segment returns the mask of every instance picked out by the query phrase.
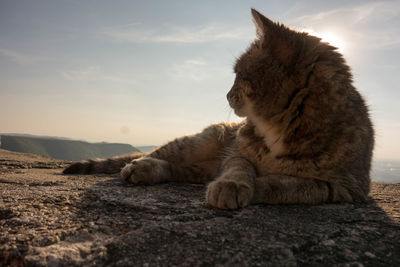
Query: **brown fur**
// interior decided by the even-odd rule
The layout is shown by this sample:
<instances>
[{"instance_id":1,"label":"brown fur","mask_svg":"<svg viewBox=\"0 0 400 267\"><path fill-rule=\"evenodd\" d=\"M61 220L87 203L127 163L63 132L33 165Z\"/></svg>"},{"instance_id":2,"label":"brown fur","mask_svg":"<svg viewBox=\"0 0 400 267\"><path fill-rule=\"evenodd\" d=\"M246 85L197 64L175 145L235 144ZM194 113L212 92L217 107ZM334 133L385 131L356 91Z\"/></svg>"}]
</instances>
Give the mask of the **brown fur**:
<instances>
[{"instance_id":1,"label":"brown fur","mask_svg":"<svg viewBox=\"0 0 400 267\"><path fill-rule=\"evenodd\" d=\"M280 204L366 201L370 182L369 174L374 140L372 127L365 102L353 86L349 68L335 48L315 37L295 31L271 21L253 9L252 13L259 37L237 61L234 69L236 76L234 84L227 96L229 103L237 115L247 118L240 124L223 123L210 126L198 134L177 139L145 155L137 155L105 160L75 163L66 169L64 173L89 173L118 171L126 162L132 161L121 170L122 177L131 183L152 184L170 181L197 183L209 183L206 198L211 206L224 209L233 209L253 203Z\"/></svg>"}]
</instances>

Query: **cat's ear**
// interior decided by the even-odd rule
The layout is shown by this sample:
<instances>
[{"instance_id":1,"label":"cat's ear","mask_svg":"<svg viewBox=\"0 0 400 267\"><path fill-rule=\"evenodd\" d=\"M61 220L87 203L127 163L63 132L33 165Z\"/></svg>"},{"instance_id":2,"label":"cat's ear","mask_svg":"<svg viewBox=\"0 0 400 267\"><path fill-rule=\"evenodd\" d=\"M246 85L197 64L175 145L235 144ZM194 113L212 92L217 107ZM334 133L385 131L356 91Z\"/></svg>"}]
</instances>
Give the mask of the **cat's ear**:
<instances>
[{"instance_id":1,"label":"cat's ear","mask_svg":"<svg viewBox=\"0 0 400 267\"><path fill-rule=\"evenodd\" d=\"M275 23L264 16L260 13L254 9L250 9L252 14L254 23L256 27L257 32L257 36L259 37L261 47L270 51L274 56L278 58L287 65L291 64L294 58L295 53L295 49L291 43L289 35L290 30L283 26Z\"/></svg>"},{"instance_id":2,"label":"cat's ear","mask_svg":"<svg viewBox=\"0 0 400 267\"><path fill-rule=\"evenodd\" d=\"M266 33L267 33L272 30L275 26L274 22L273 22L264 16L256 10L255 9L251 9L252 17L253 17L253 21L256 27L257 36L261 39L261 38L265 37Z\"/></svg>"}]
</instances>

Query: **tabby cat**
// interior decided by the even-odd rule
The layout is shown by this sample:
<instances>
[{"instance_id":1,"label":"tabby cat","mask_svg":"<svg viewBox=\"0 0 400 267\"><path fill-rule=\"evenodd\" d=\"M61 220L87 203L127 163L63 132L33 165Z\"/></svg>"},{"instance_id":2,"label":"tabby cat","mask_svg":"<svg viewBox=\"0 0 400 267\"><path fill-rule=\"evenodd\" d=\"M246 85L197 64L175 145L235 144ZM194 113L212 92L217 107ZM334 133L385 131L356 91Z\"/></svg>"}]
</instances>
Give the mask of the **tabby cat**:
<instances>
[{"instance_id":1,"label":"tabby cat","mask_svg":"<svg viewBox=\"0 0 400 267\"><path fill-rule=\"evenodd\" d=\"M63 173L115 173L121 171L121 177L129 183L151 185L165 182L208 183L206 198L209 205L222 209L236 209L254 203L279 204L312 204L317 203L366 201L369 190L370 180L369 176L374 139L373 129L364 100L353 86L350 71L343 58L334 47L307 33L294 31L281 24L273 22L253 9L252 14L258 37L238 59L234 67L236 78L227 98L235 113L246 119L241 123L222 123L209 126L200 133L179 138L146 154L141 153L100 160L92 160L74 163L65 169Z\"/></svg>"}]
</instances>

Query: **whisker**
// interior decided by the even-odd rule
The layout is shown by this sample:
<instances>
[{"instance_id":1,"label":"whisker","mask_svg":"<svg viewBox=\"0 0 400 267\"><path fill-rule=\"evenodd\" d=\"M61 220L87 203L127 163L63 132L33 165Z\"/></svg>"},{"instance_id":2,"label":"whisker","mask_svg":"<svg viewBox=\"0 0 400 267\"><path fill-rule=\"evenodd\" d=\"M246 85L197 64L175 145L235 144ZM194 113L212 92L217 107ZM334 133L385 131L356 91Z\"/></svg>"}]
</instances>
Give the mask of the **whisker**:
<instances>
[{"instance_id":1,"label":"whisker","mask_svg":"<svg viewBox=\"0 0 400 267\"><path fill-rule=\"evenodd\" d=\"M227 122L230 122L231 117L232 113L232 109L230 108L229 107L227 118Z\"/></svg>"}]
</instances>

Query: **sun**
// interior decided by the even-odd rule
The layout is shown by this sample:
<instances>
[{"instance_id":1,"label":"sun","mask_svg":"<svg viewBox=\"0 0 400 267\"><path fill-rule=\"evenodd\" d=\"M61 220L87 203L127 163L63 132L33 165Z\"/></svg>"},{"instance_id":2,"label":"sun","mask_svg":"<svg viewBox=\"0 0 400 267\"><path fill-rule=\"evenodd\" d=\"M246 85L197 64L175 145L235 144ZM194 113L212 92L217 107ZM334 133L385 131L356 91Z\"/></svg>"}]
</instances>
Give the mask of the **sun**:
<instances>
[{"instance_id":1,"label":"sun","mask_svg":"<svg viewBox=\"0 0 400 267\"><path fill-rule=\"evenodd\" d=\"M318 32L311 29L309 29L303 30L311 35L321 38L322 42L326 42L333 46L337 48L339 52L343 53L345 49L345 45L343 40L340 36L340 35L334 32L330 31Z\"/></svg>"}]
</instances>

